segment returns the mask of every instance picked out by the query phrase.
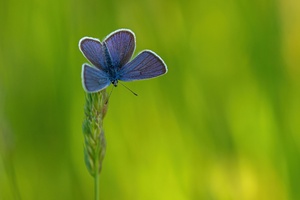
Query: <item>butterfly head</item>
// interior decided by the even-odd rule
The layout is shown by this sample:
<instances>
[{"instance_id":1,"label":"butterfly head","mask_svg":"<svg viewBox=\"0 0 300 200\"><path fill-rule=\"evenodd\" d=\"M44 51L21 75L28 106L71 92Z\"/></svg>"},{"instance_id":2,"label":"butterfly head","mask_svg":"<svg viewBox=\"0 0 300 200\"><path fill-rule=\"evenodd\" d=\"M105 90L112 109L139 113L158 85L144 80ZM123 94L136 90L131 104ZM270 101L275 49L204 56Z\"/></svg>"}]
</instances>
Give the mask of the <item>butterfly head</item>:
<instances>
[{"instance_id":1,"label":"butterfly head","mask_svg":"<svg viewBox=\"0 0 300 200\"><path fill-rule=\"evenodd\" d=\"M114 80L110 82L115 86L116 88L118 84L118 80Z\"/></svg>"}]
</instances>

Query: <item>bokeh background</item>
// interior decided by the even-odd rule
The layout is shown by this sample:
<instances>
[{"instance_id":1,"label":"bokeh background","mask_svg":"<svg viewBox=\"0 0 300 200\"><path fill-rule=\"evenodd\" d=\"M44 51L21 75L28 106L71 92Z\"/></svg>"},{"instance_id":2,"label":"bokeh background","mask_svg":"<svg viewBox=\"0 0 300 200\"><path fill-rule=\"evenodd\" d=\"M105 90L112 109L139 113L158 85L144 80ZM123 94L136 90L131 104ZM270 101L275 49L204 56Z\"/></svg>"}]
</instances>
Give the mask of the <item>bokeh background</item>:
<instances>
[{"instance_id":1,"label":"bokeh background","mask_svg":"<svg viewBox=\"0 0 300 200\"><path fill-rule=\"evenodd\" d=\"M80 76L82 63L87 62L78 49L78 42L84 35L102 39L111 32L120 28L128 28L135 32L137 40L136 53L144 49L151 49L163 58L169 69L168 75L150 80L126 84L140 96L136 97L120 85L113 91L104 124L107 143L107 151L100 179L100 199L105 200L199 200L204 199L215 200L300 199L300 125L299 121L300 103L300 2L296 0L186 0L99 1L93 0L53 0L49 1L29 0L0 0L0 199L40 200L93 199L93 181L83 162L83 137L81 127L83 117L84 95Z\"/></svg>"}]
</instances>

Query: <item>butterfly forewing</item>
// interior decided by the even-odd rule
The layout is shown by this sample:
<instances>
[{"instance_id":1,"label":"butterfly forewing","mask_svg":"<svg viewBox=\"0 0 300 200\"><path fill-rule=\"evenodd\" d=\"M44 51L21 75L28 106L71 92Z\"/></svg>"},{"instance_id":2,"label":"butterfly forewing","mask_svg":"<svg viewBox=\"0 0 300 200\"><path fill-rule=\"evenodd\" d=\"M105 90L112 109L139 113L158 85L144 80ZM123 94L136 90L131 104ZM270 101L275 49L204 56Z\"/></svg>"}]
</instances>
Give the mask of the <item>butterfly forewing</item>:
<instances>
[{"instance_id":1,"label":"butterfly forewing","mask_svg":"<svg viewBox=\"0 0 300 200\"><path fill-rule=\"evenodd\" d=\"M103 71L96 68L92 67L87 64L83 64L82 69L82 82L84 89L88 92L96 92L101 90L109 86L110 85L110 81L106 74Z\"/></svg>"},{"instance_id":2,"label":"butterfly forewing","mask_svg":"<svg viewBox=\"0 0 300 200\"><path fill-rule=\"evenodd\" d=\"M146 50L137 55L133 60L128 63L123 67L121 69L119 72L120 80L125 81L130 81L147 79L156 77L164 74L167 73L167 67L161 58L153 52L149 50Z\"/></svg>"},{"instance_id":3,"label":"butterfly forewing","mask_svg":"<svg viewBox=\"0 0 300 200\"><path fill-rule=\"evenodd\" d=\"M102 45L100 41L96 39L88 37L85 37L80 40L79 45L81 51L88 60L95 66L99 69L104 70L106 67L105 62L105 58L103 53L103 49Z\"/></svg>"},{"instance_id":4,"label":"butterfly forewing","mask_svg":"<svg viewBox=\"0 0 300 200\"><path fill-rule=\"evenodd\" d=\"M117 68L121 68L123 66L129 61L132 56L135 49L135 38L134 33L129 30L125 29L122 29L117 31L110 34L104 41L105 42L111 57L112 62L113 66Z\"/></svg>"}]
</instances>

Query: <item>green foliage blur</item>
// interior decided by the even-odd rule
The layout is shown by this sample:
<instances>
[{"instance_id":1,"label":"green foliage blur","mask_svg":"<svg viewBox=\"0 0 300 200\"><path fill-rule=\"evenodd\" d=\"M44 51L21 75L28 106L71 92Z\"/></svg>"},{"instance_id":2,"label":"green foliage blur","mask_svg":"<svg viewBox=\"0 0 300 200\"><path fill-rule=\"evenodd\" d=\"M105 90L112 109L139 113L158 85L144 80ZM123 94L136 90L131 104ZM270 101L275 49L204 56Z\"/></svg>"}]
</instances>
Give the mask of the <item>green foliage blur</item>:
<instances>
[{"instance_id":1,"label":"green foliage blur","mask_svg":"<svg viewBox=\"0 0 300 200\"><path fill-rule=\"evenodd\" d=\"M120 28L129 28L136 34L137 44L135 55L143 49L151 49L163 58L169 70L167 75L152 80L124 83L140 96L136 97L120 85L112 94L104 125L107 144L107 150L100 178L100 200L109 200L267 200L300 199L300 29L300 2L293 0L193 0L145 0L139 1L53 0L49 1L27 0L0 0L0 200L20 199L25 200L66 200L93 199L93 181L84 164L82 127L84 99L84 93L81 83L81 65L87 61L78 49L78 42L82 37L87 36L103 39L106 35Z\"/></svg>"}]
</instances>

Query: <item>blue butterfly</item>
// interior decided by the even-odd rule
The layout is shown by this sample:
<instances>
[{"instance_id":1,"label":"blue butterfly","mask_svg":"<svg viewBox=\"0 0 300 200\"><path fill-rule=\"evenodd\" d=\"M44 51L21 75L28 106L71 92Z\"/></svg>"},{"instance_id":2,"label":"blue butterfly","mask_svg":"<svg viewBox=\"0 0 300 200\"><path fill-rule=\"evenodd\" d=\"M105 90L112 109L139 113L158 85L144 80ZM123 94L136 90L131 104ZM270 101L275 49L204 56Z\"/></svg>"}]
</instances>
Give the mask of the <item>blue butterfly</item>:
<instances>
[{"instance_id":1,"label":"blue butterfly","mask_svg":"<svg viewBox=\"0 0 300 200\"><path fill-rule=\"evenodd\" d=\"M83 54L95 67L88 64L83 64L82 69L82 83L85 91L91 93L100 91L108 87L111 83L116 87L119 81L131 81L148 79L156 77L167 73L168 70L166 65L162 59L155 53L149 50L145 50L141 52L131 61L130 61L135 49L135 35L131 30L125 29L120 29L109 34L101 43L98 39L88 37L82 38L79 43L79 48Z\"/></svg>"}]
</instances>

